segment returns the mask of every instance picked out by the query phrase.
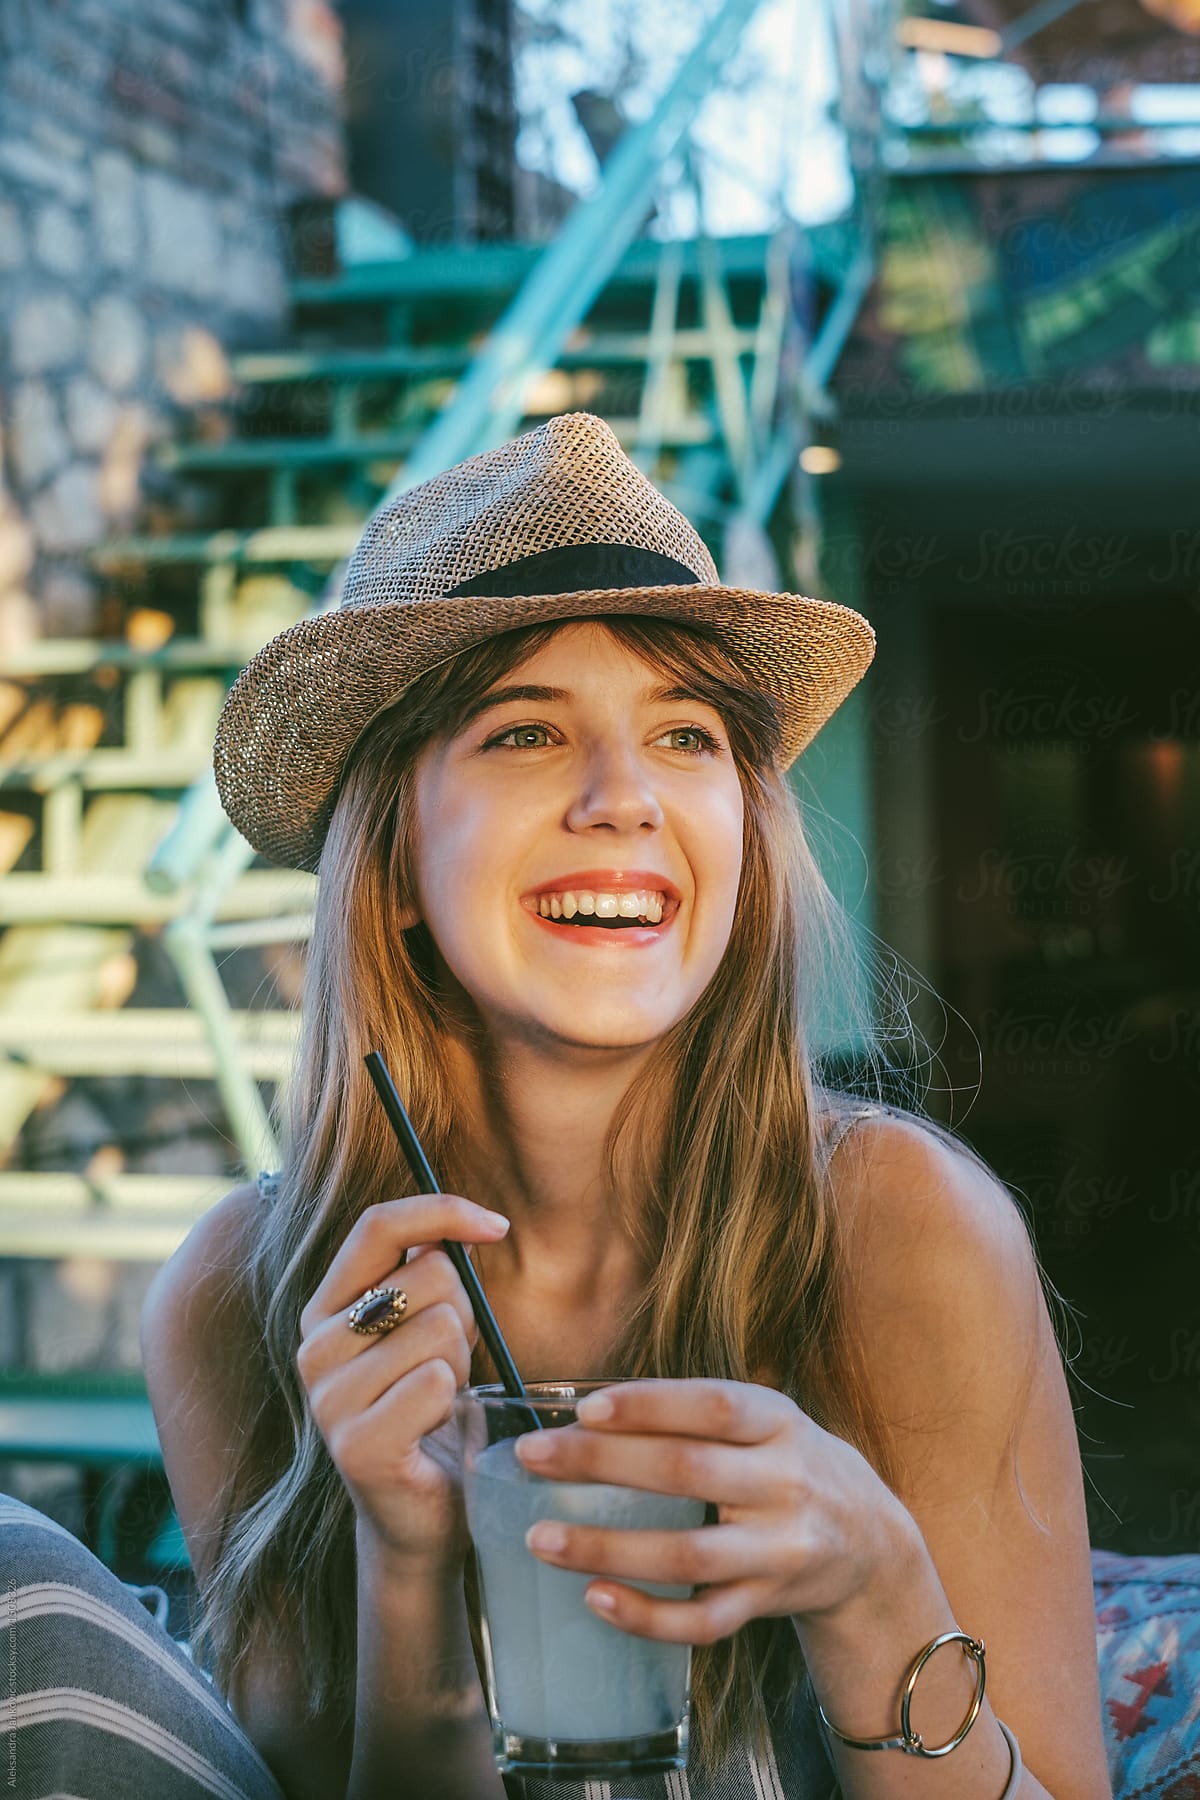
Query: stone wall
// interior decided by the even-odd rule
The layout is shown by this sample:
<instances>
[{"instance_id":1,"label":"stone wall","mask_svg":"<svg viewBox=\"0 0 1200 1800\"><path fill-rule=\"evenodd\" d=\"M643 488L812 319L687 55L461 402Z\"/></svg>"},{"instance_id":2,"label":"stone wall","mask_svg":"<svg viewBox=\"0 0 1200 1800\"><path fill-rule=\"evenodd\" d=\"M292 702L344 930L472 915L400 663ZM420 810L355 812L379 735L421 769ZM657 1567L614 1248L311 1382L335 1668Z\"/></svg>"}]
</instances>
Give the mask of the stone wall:
<instances>
[{"instance_id":1,"label":"stone wall","mask_svg":"<svg viewBox=\"0 0 1200 1800\"><path fill-rule=\"evenodd\" d=\"M286 307L286 213L296 202L344 192L341 31L329 0L2 0L0 24L0 674L6 647L33 636L92 631L100 621L86 553L101 538L147 521L151 501L159 524L177 519L178 490L154 464L154 446L172 433L183 409L222 403L229 390L229 349L282 336ZM52 1263L0 1259L0 1367L137 1369L140 1303L154 1266L79 1258ZM17 1494L83 1531L87 1483L74 1465L0 1461L0 1490ZM160 1137L186 1137L202 1168L222 1163L219 1135L199 1144L194 1129L178 1116L155 1127ZM86 1122L58 1121L86 1157Z\"/></svg>"},{"instance_id":2,"label":"stone wall","mask_svg":"<svg viewBox=\"0 0 1200 1800\"><path fill-rule=\"evenodd\" d=\"M344 191L341 32L329 0L6 0L0 11L0 429L4 437L0 484L0 645L32 633L86 631L94 626L93 591L82 556L90 545L136 520L148 460L179 407L220 400L228 389L227 349L277 336L286 307L284 209L303 198Z\"/></svg>"}]
</instances>

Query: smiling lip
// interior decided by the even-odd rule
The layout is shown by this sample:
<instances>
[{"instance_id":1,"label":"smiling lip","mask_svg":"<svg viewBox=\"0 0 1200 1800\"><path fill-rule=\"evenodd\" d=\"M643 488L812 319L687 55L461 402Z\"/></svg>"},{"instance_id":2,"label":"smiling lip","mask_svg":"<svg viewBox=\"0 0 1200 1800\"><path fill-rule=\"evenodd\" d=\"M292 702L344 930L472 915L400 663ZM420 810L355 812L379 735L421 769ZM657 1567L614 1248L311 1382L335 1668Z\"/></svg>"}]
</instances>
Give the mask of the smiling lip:
<instances>
[{"instance_id":1,"label":"smiling lip","mask_svg":"<svg viewBox=\"0 0 1200 1800\"><path fill-rule=\"evenodd\" d=\"M543 894L583 891L620 893L642 891L661 892L670 900L678 904L681 899L680 891L674 883L659 873L637 870L625 870L618 873L607 869L575 872L549 880L528 891L526 898L537 898Z\"/></svg>"},{"instance_id":2,"label":"smiling lip","mask_svg":"<svg viewBox=\"0 0 1200 1800\"><path fill-rule=\"evenodd\" d=\"M629 924L618 930L599 926L579 926L558 920L544 918L535 910L528 913L535 925L553 934L561 941L570 941L581 947L603 944L608 947L630 949L659 943L670 928L679 908L672 902L672 910L664 913L662 921L656 925Z\"/></svg>"},{"instance_id":3,"label":"smiling lip","mask_svg":"<svg viewBox=\"0 0 1200 1800\"><path fill-rule=\"evenodd\" d=\"M571 939L581 946L593 943L620 944L630 949L659 942L680 909L681 897L676 885L658 873L638 870L609 871L594 870L575 872L546 882L524 895L522 905L536 923L561 939ZM656 924L628 924L617 930L604 926L589 926L543 918L538 911L538 901L542 896L580 891L618 895L633 892L661 893L664 898L663 918Z\"/></svg>"}]
</instances>

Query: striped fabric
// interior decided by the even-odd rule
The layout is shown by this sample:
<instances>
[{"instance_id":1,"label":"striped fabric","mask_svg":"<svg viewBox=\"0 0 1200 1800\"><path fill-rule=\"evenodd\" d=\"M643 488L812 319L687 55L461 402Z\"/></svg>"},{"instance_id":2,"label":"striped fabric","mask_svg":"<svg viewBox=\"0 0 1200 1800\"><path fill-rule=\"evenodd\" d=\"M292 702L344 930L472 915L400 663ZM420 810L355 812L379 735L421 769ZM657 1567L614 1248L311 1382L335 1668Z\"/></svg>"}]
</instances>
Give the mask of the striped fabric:
<instances>
[{"instance_id":1,"label":"striped fabric","mask_svg":"<svg viewBox=\"0 0 1200 1800\"><path fill-rule=\"evenodd\" d=\"M65 1530L36 1510L0 1494L0 1743L5 1755L0 1781L16 1800L283 1800L282 1790L218 1693L137 1597Z\"/></svg>"},{"instance_id":2,"label":"striped fabric","mask_svg":"<svg viewBox=\"0 0 1200 1800\"><path fill-rule=\"evenodd\" d=\"M840 1800L841 1791L806 1682L804 1695L798 1697L788 1726L775 1730L771 1752L764 1761L747 1747L742 1748L720 1772L706 1782L695 1771L681 1770L662 1775L563 1783L505 1777L507 1800Z\"/></svg>"},{"instance_id":3,"label":"striped fabric","mask_svg":"<svg viewBox=\"0 0 1200 1800\"><path fill-rule=\"evenodd\" d=\"M215 1689L132 1590L120 1582L67 1531L28 1505L0 1493L0 1702L0 1743L5 1749L4 1791L16 1800L265 1800L284 1800L283 1791ZM839 1793L811 1706L799 1703L793 1728L780 1734L765 1764L746 1751L713 1783L703 1784L685 1771L615 1782L504 1782L511 1800L838 1800Z\"/></svg>"},{"instance_id":4,"label":"striped fabric","mask_svg":"<svg viewBox=\"0 0 1200 1800\"><path fill-rule=\"evenodd\" d=\"M828 1755L814 1725L798 1716L790 1732L778 1733L770 1756L763 1760L745 1747L718 1776L705 1781L689 1769L673 1769L669 1775L630 1775L605 1782L543 1782L507 1776L503 1785L509 1800L840 1800L842 1793Z\"/></svg>"}]
</instances>

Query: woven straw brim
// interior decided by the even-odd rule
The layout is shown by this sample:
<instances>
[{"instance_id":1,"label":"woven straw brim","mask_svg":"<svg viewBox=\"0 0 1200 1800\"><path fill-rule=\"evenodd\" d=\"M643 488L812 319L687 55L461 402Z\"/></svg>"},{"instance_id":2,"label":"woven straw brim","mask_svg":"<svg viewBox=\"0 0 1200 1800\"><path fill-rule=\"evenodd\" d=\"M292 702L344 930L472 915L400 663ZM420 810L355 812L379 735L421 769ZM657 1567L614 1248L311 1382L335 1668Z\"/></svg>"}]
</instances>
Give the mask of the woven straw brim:
<instances>
[{"instance_id":1,"label":"woven straw brim","mask_svg":"<svg viewBox=\"0 0 1200 1800\"><path fill-rule=\"evenodd\" d=\"M751 680L781 704L783 767L800 754L865 673L874 654L875 638L869 623L849 607L797 595L755 592L726 586L682 585L500 598L476 596L352 607L307 619L286 630L253 657L230 690L216 733L214 769L221 800L232 822L254 847L278 864L312 870L318 861L347 756L366 726L422 674L482 640L540 622L632 614L714 627Z\"/></svg>"}]
</instances>

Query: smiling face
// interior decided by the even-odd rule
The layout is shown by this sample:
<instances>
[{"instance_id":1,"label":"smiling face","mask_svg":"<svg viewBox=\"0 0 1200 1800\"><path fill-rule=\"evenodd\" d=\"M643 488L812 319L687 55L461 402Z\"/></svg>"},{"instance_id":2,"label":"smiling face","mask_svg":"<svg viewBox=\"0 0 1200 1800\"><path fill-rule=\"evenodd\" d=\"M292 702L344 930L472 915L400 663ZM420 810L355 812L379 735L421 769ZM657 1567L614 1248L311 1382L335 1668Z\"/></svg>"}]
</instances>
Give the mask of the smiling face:
<instances>
[{"instance_id":1,"label":"smiling face","mask_svg":"<svg viewBox=\"0 0 1200 1800\"><path fill-rule=\"evenodd\" d=\"M427 744L416 766L417 902L446 970L496 1036L605 1049L652 1043L687 1014L712 979L729 941L742 864L743 795L726 727L714 706L691 696L596 624L569 624L490 687L454 735Z\"/></svg>"}]
</instances>

